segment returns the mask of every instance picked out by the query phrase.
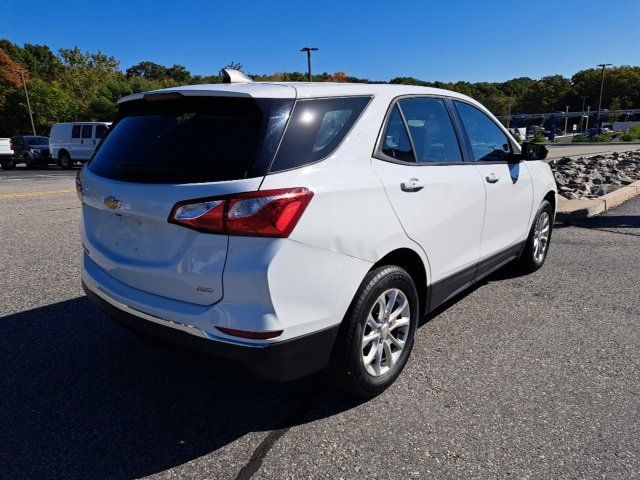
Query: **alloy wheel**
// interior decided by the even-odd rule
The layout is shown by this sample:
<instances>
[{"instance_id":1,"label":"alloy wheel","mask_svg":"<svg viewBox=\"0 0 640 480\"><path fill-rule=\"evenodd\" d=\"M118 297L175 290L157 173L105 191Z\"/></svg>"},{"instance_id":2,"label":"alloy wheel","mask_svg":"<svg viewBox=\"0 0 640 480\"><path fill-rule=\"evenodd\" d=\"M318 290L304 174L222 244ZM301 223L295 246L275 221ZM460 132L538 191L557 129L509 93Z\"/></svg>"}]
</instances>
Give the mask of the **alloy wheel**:
<instances>
[{"instance_id":1,"label":"alloy wheel","mask_svg":"<svg viewBox=\"0 0 640 480\"><path fill-rule=\"evenodd\" d=\"M405 347L409 333L410 319L410 309L408 297L399 289L394 288L386 291L379 296L368 314L361 341L361 355L363 364L366 371L371 376L378 377L388 373L395 365Z\"/></svg>"},{"instance_id":2,"label":"alloy wheel","mask_svg":"<svg viewBox=\"0 0 640 480\"><path fill-rule=\"evenodd\" d=\"M547 250L550 233L550 215L545 211L540 214L537 220L534 230L533 247L533 258L539 265L544 260Z\"/></svg>"}]
</instances>

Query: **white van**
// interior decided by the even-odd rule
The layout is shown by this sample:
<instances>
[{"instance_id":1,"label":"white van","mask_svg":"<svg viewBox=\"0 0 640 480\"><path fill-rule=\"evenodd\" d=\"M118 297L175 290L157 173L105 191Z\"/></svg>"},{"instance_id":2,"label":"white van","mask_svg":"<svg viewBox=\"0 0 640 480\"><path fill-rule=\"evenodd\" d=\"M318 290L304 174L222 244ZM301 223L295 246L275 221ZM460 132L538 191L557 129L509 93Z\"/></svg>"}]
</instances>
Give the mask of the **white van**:
<instances>
[{"instance_id":1,"label":"white van","mask_svg":"<svg viewBox=\"0 0 640 480\"><path fill-rule=\"evenodd\" d=\"M85 163L91 158L96 147L109 128L112 122L71 122L54 124L50 131L50 150L52 158L56 159L59 166L66 169L72 168L75 162Z\"/></svg>"}]
</instances>

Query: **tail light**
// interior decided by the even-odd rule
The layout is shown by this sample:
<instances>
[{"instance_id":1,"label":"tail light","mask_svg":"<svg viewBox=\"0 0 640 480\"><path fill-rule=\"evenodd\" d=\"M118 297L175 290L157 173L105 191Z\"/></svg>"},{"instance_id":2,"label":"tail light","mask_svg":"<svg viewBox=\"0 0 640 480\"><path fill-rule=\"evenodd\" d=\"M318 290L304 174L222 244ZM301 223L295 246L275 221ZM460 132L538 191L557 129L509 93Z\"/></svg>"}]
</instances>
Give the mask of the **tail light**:
<instances>
[{"instance_id":1,"label":"tail light","mask_svg":"<svg viewBox=\"0 0 640 480\"><path fill-rule=\"evenodd\" d=\"M169 217L168 222L206 233L220 233L229 235L273 237L287 238L295 227L314 194L308 189L303 187L295 188L260 191L208 199L204 199L181 202L175 205Z\"/></svg>"},{"instance_id":2,"label":"tail light","mask_svg":"<svg viewBox=\"0 0 640 480\"><path fill-rule=\"evenodd\" d=\"M9 146L10 150L14 150L14 146L13 139L9 139Z\"/></svg>"}]
</instances>

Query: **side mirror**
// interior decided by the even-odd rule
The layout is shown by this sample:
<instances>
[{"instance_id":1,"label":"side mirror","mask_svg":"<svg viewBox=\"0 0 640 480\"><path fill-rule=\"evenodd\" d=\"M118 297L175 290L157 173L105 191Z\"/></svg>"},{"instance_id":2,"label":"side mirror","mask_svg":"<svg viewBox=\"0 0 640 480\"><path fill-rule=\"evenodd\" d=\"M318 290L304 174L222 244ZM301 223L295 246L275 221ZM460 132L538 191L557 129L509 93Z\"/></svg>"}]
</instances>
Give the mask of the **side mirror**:
<instances>
[{"instance_id":1,"label":"side mirror","mask_svg":"<svg viewBox=\"0 0 640 480\"><path fill-rule=\"evenodd\" d=\"M521 146L522 156L523 160L544 160L548 154L548 150L546 146L540 144L528 142L523 142Z\"/></svg>"}]
</instances>

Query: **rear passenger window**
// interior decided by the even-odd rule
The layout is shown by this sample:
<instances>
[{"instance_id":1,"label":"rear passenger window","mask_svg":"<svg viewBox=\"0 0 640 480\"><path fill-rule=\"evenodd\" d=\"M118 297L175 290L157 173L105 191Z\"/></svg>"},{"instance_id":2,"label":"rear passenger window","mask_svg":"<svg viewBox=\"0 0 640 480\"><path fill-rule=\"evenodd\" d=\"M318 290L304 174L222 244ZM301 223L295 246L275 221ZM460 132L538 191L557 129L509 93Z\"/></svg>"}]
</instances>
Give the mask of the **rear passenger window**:
<instances>
[{"instance_id":1,"label":"rear passenger window","mask_svg":"<svg viewBox=\"0 0 640 480\"><path fill-rule=\"evenodd\" d=\"M96 125L95 133L95 137L96 139L100 139L104 137L104 136L107 131L107 127L104 125Z\"/></svg>"},{"instance_id":2,"label":"rear passenger window","mask_svg":"<svg viewBox=\"0 0 640 480\"><path fill-rule=\"evenodd\" d=\"M510 142L504 132L484 113L478 109L468 104L460 102L454 102L459 113L471 144L472 149L475 161L503 161L508 160L511 154Z\"/></svg>"},{"instance_id":3,"label":"rear passenger window","mask_svg":"<svg viewBox=\"0 0 640 480\"><path fill-rule=\"evenodd\" d=\"M72 138L80 138L80 134L81 126L79 125L73 125L72 130Z\"/></svg>"},{"instance_id":4,"label":"rear passenger window","mask_svg":"<svg viewBox=\"0 0 640 480\"><path fill-rule=\"evenodd\" d=\"M422 164L437 163L460 163L462 158L457 138L449 115L443 100L434 98L411 98L398 101L404 115L415 150L417 161Z\"/></svg>"},{"instance_id":5,"label":"rear passenger window","mask_svg":"<svg viewBox=\"0 0 640 480\"><path fill-rule=\"evenodd\" d=\"M402 118L397 103L394 107L390 117L383 137L382 152L386 155L395 159L407 162L415 162L415 158L404 122Z\"/></svg>"},{"instance_id":6,"label":"rear passenger window","mask_svg":"<svg viewBox=\"0 0 640 480\"><path fill-rule=\"evenodd\" d=\"M370 97L343 97L339 98L330 98L298 100L296 103L277 154L269 172L275 172L299 167L319 161L332 154L348 133L370 100Z\"/></svg>"},{"instance_id":7,"label":"rear passenger window","mask_svg":"<svg viewBox=\"0 0 640 480\"><path fill-rule=\"evenodd\" d=\"M88 139L92 138L92 132L93 126L91 125L83 125L82 128L82 138L84 139Z\"/></svg>"}]
</instances>

